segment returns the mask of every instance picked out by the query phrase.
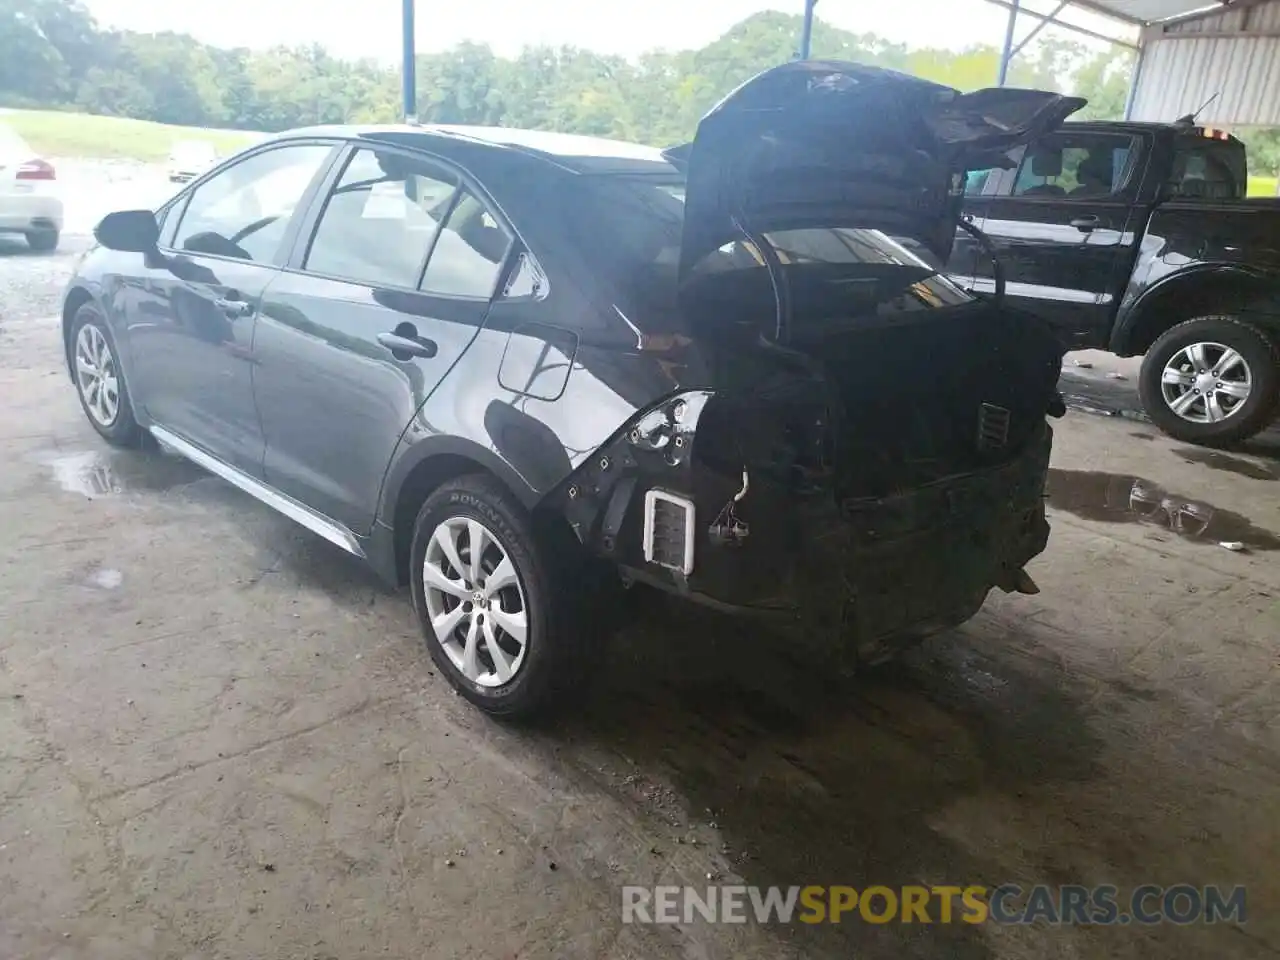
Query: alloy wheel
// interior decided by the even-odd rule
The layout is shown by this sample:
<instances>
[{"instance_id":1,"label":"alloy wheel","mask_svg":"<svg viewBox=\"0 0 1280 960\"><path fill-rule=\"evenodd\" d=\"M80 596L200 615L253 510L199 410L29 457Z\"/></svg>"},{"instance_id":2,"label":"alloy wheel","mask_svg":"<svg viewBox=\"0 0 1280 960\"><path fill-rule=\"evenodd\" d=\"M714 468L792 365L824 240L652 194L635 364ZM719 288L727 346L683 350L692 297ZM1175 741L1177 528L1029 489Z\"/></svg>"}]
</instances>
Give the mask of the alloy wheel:
<instances>
[{"instance_id":1,"label":"alloy wheel","mask_svg":"<svg viewBox=\"0 0 1280 960\"><path fill-rule=\"evenodd\" d=\"M117 365L105 336L95 324L86 323L80 329L75 342L74 359L77 387L89 414L100 426L110 428L119 416L119 385Z\"/></svg>"},{"instance_id":2,"label":"alloy wheel","mask_svg":"<svg viewBox=\"0 0 1280 960\"><path fill-rule=\"evenodd\" d=\"M437 525L427 545L422 572L425 601L432 629L446 655L464 677L479 686L493 688L505 686L517 676L524 663L527 648L528 616L524 591L510 557L494 533L480 521L469 517L452 517Z\"/></svg>"},{"instance_id":3,"label":"alloy wheel","mask_svg":"<svg viewBox=\"0 0 1280 960\"><path fill-rule=\"evenodd\" d=\"M1208 424L1220 422L1232 416L1243 407L1251 395L1253 384L1252 371L1243 356L1233 348L1214 342L1196 342L1188 345L1177 351L1166 364L1161 374L1161 387L1164 401L1171 411L1183 419L1193 423Z\"/></svg>"}]
</instances>

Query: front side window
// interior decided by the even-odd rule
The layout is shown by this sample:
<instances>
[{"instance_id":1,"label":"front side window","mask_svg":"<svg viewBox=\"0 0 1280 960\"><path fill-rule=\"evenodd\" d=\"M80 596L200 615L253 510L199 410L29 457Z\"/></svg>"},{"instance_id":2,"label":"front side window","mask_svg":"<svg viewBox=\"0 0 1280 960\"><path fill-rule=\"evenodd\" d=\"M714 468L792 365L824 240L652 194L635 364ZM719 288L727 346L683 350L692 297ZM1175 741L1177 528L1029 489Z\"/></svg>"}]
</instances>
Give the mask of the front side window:
<instances>
[{"instance_id":1,"label":"front side window","mask_svg":"<svg viewBox=\"0 0 1280 960\"><path fill-rule=\"evenodd\" d=\"M1014 182L1013 197L1100 199L1121 194L1129 179L1135 154L1131 138L1096 134L1066 134L1048 137L1028 147L1025 153Z\"/></svg>"},{"instance_id":2,"label":"front side window","mask_svg":"<svg viewBox=\"0 0 1280 960\"><path fill-rule=\"evenodd\" d=\"M299 144L272 149L252 156L217 174L196 188L187 204L173 242L175 248L188 252L209 254L269 264L274 260L296 207L332 150L329 145Z\"/></svg>"},{"instance_id":3,"label":"front side window","mask_svg":"<svg viewBox=\"0 0 1280 960\"><path fill-rule=\"evenodd\" d=\"M354 153L328 199L305 260L305 270L375 286L416 287L432 243L450 209L457 187L457 179L451 172L421 160L393 152L359 149Z\"/></svg>"}]
</instances>

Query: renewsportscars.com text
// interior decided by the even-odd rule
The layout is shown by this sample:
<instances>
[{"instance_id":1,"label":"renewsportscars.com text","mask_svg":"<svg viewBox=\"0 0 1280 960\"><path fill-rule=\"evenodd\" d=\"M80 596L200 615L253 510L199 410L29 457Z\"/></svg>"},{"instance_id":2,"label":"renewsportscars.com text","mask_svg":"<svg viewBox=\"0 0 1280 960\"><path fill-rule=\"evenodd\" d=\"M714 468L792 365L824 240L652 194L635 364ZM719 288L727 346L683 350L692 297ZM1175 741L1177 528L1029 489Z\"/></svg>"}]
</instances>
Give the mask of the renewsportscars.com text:
<instances>
[{"instance_id":1,"label":"renewsportscars.com text","mask_svg":"<svg viewBox=\"0 0 1280 960\"><path fill-rule=\"evenodd\" d=\"M1247 918L1245 887L1140 885L1123 896L1117 886L1041 885L1025 888L1013 883L996 886L869 886L861 889L849 886L762 887L725 885L701 887L661 886L653 887L627 886L622 888L622 919L624 923L662 924L723 923L828 923L1015 924L1086 925L1245 923Z\"/></svg>"}]
</instances>

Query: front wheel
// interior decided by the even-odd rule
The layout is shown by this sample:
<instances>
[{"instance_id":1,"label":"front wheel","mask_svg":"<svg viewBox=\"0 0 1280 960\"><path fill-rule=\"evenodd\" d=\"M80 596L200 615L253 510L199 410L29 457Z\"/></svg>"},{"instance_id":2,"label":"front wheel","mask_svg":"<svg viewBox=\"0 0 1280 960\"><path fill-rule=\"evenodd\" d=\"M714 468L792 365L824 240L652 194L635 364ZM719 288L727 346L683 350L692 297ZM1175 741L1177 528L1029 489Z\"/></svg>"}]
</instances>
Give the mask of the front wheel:
<instances>
[{"instance_id":1,"label":"front wheel","mask_svg":"<svg viewBox=\"0 0 1280 960\"><path fill-rule=\"evenodd\" d=\"M143 432L135 418L128 389L118 356L116 344L104 319L93 305L85 304L75 313L69 333L68 360L81 405L92 426L105 439L116 446L133 447L142 443Z\"/></svg>"},{"instance_id":2,"label":"front wheel","mask_svg":"<svg viewBox=\"0 0 1280 960\"><path fill-rule=\"evenodd\" d=\"M1274 419L1280 399L1280 351L1264 332L1232 316L1206 316L1179 323L1157 339L1144 358L1139 379L1139 389L1145 412L1160 429L1176 439L1205 446L1227 445L1244 440L1266 428Z\"/></svg>"},{"instance_id":3,"label":"front wheel","mask_svg":"<svg viewBox=\"0 0 1280 960\"><path fill-rule=\"evenodd\" d=\"M450 481L428 496L416 519L411 551L413 600L431 657L456 689L471 702L493 716L516 719L546 712L574 691L583 661L580 647L582 598L574 597L560 557L540 543L527 512L495 479L477 473Z\"/></svg>"}]
</instances>

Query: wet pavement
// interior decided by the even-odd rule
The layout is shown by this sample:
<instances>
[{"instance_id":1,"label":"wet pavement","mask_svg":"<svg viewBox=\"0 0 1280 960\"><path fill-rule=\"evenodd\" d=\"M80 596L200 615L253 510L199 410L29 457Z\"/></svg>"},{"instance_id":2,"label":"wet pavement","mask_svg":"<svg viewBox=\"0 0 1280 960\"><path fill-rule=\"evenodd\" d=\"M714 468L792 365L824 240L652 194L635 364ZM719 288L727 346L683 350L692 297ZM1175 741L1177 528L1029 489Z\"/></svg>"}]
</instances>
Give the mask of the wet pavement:
<instances>
[{"instance_id":1,"label":"wet pavement","mask_svg":"<svg viewBox=\"0 0 1280 960\"><path fill-rule=\"evenodd\" d=\"M205 479L212 480L209 474L181 457L157 451L120 451L104 445L104 449L69 452L48 452L36 455L36 459L48 467L54 481L62 490L90 497L141 492L160 493Z\"/></svg>"},{"instance_id":2,"label":"wet pavement","mask_svg":"<svg viewBox=\"0 0 1280 960\"><path fill-rule=\"evenodd\" d=\"M58 362L56 318L49 312L71 261L0 256L0 452L0 958L34 958L669 958L1253 958L1280 954L1277 812L1280 808L1280 572L1279 455L1186 449L1133 418L1072 412L1060 423L1048 496L1054 531L1049 550L1030 567L1041 594L992 597L976 620L882 669L851 677L759 628L638 592L628 597L623 634L602 644L590 694L578 712L542 727L509 728L480 717L433 672L406 597L384 588L354 560L202 471L161 452L114 452L88 428ZM1247 924L1078 927L897 923L636 926L621 924L622 885L1003 884L1247 884ZM1126 384L1103 380L1114 401Z\"/></svg>"},{"instance_id":3,"label":"wet pavement","mask_svg":"<svg viewBox=\"0 0 1280 960\"><path fill-rule=\"evenodd\" d=\"M1280 535L1259 527L1242 515L1184 495L1173 493L1145 478L1094 471L1077 471L1052 469L1048 479L1046 491L1049 505L1087 519L1108 523L1146 523L1163 531L1170 531L1193 543L1212 545L1239 544L1240 549L1280 550ZM1267 468L1250 464L1258 474L1264 474Z\"/></svg>"}]
</instances>

